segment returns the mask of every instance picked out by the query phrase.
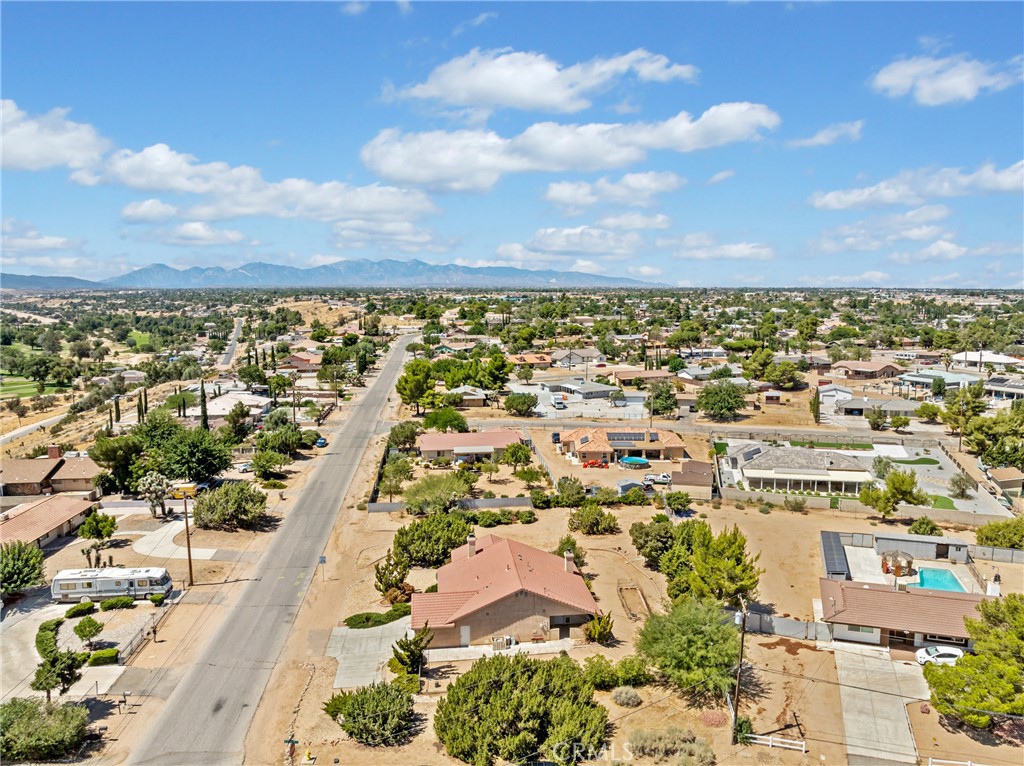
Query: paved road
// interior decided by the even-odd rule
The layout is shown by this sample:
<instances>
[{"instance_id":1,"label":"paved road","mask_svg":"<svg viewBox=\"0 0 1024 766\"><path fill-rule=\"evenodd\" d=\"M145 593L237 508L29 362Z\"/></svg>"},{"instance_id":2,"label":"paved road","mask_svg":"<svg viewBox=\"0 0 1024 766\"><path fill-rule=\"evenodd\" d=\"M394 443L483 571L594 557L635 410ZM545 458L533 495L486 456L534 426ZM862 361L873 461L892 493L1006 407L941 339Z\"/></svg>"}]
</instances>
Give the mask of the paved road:
<instances>
[{"instance_id":1,"label":"paved road","mask_svg":"<svg viewBox=\"0 0 1024 766\"><path fill-rule=\"evenodd\" d=\"M219 361L217 367L225 369L230 367L237 349L237 344L244 324L244 320L240 318L236 318L233 333L224 353Z\"/></svg>"},{"instance_id":2,"label":"paved road","mask_svg":"<svg viewBox=\"0 0 1024 766\"><path fill-rule=\"evenodd\" d=\"M63 418L65 414L61 414L56 416L49 418L15 429L8 433L0 437L0 444L5 444L9 442L15 441L34 432L44 426L48 427L55 424Z\"/></svg>"},{"instance_id":3,"label":"paved road","mask_svg":"<svg viewBox=\"0 0 1024 766\"><path fill-rule=\"evenodd\" d=\"M345 422L334 430L324 457L316 467L294 509L287 516L256 569L254 577L193 666L174 691L151 730L144 735L130 757L129 764L188 766L236 765L244 763L244 741L253 716L326 544L339 508L375 429L404 359L404 347L414 336L399 338L379 375Z\"/></svg>"},{"instance_id":4,"label":"paved road","mask_svg":"<svg viewBox=\"0 0 1024 766\"><path fill-rule=\"evenodd\" d=\"M468 419L470 426L481 430L489 428L521 428L564 431L582 427L597 427L622 430L646 429L651 421L647 418L625 421L579 418L554 418L550 417L523 419L503 418L474 419L471 415ZM703 423L697 424L687 420L671 421L654 419L655 428L692 433L727 435L731 432L783 435L803 435L814 431L814 426L793 427L747 424L724 423L711 425ZM823 439L832 434L838 437L870 440L879 433L868 430L847 429L843 431L823 432ZM885 437L914 439L915 435L899 435L886 432ZM929 433L926 438L938 438Z\"/></svg>"}]
</instances>

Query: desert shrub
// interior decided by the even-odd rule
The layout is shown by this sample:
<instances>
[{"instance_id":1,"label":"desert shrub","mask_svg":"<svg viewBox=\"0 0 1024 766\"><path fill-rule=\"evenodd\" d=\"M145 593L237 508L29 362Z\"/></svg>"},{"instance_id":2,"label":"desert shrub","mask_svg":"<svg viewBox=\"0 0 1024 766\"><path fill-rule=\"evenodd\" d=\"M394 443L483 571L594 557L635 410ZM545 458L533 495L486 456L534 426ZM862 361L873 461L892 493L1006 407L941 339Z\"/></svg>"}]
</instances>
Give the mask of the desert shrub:
<instances>
[{"instance_id":1,"label":"desert shrub","mask_svg":"<svg viewBox=\"0 0 1024 766\"><path fill-rule=\"evenodd\" d=\"M412 673L402 672L392 679L391 684L397 687L407 694L418 694L420 690L420 680L418 675Z\"/></svg>"},{"instance_id":2,"label":"desert shrub","mask_svg":"<svg viewBox=\"0 0 1024 766\"><path fill-rule=\"evenodd\" d=\"M737 501L733 504L737 510L745 510L746 506L742 501Z\"/></svg>"},{"instance_id":3,"label":"desert shrub","mask_svg":"<svg viewBox=\"0 0 1024 766\"><path fill-rule=\"evenodd\" d=\"M283 481L276 479L268 479L261 484L264 489L285 489L287 486Z\"/></svg>"},{"instance_id":4,"label":"desert shrub","mask_svg":"<svg viewBox=\"0 0 1024 766\"><path fill-rule=\"evenodd\" d=\"M491 490L485 490L482 494L483 499L494 499L497 495Z\"/></svg>"},{"instance_id":5,"label":"desert shrub","mask_svg":"<svg viewBox=\"0 0 1024 766\"><path fill-rule=\"evenodd\" d=\"M120 596L101 601L100 606L101 611L107 611L121 609L127 609L134 608L135 604L134 598L130 596Z\"/></svg>"},{"instance_id":6,"label":"desert shrub","mask_svg":"<svg viewBox=\"0 0 1024 766\"><path fill-rule=\"evenodd\" d=\"M166 596L162 592L157 594L151 594L148 599L156 606L162 606L166 600Z\"/></svg>"},{"instance_id":7,"label":"desert shrub","mask_svg":"<svg viewBox=\"0 0 1024 766\"><path fill-rule=\"evenodd\" d=\"M637 687L646 685L652 681L652 677L649 671L647 663L643 658L635 655L630 655L619 660L615 667L619 686Z\"/></svg>"},{"instance_id":8,"label":"desert shrub","mask_svg":"<svg viewBox=\"0 0 1024 766\"><path fill-rule=\"evenodd\" d=\"M35 639L35 647L39 655L44 659L55 656L57 652L57 647L56 638L59 627L64 621L61 617L43 622L39 627Z\"/></svg>"},{"instance_id":9,"label":"desert shrub","mask_svg":"<svg viewBox=\"0 0 1024 766\"><path fill-rule=\"evenodd\" d=\"M427 593L436 593L438 590L438 586L436 583L427 587L424 592Z\"/></svg>"},{"instance_id":10,"label":"desert shrub","mask_svg":"<svg viewBox=\"0 0 1024 766\"><path fill-rule=\"evenodd\" d=\"M499 514L492 511L481 511L478 516L478 524L483 527L488 528L497 526L503 523Z\"/></svg>"},{"instance_id":11,"label":"desert shrub","mask_svg":"<svg viewBox=\"0 0 1024 766\"><path fill-rule=\"evenodd\" d=\"M87 601L72 606L65 612L65 617L69 619L84 616L93 613L96 606L95 602Z\"/></svg>"},{"instance_id":12,"label":"desert shrub","mask_svg":"<svg viewBox=\"0 0 1024 766\"><path fill-rule=\"evenodd\" d=\"M619 685L619 677L614 666L608 658L603 655L595 655L585 658L583 666L583 673L585 680L598 690L609 690Z\"/></svg>"},{"instance_id":13,"label":"desert shrub","mask_svg":"<svg viewBox=\"0 0 1024 766\"><path fill-rule=\"evenodd\" d=\"M0 756L5 762L20 761L50 761L64 758L77 750L85 738L89 715L86 706L68 703L61 705L48 703L43 699L13 698L0 705Z\"/></svg>"},{"instance_id":14,"label":"desert shrub","mask_svg":"<svg viewBox=\"0 0 1024 766\"><path fill-rule=\"evenodd\" d=\"M804 513L806 510L806 500L801 497L787 497L784 501L784 507L791 512Z\"/></svg>"},{"instance_id":15,"label":"desert shrub","mask_svg":"<svg viewBox=\"0 0 1024 766\"><path fill-rule=\"evenodd\" d=\"M612 638L613 622L610 613L596 614L591 620L584 624L583 629L584 636L588 642L605 644Z\"/></svg>"},{"instance_id":16,"label":"desert shrub","mask_svg":"<svg viewBox=\"0 0 1024 766\"><path fill-rule=\"evenodd\" d=\"M551 504L549 495L542 489L531 489L529 497L530 495L531 502L535 509L545 509L550 508Z\"/></svg>"},{"instance_id":17,"label":"desert shrub","mask_svg":"<svg viewBox=\"0 0 1024 766\"><path fill-rule=\"evenodd\" d=\"M635 506L641 506L648 505L650 501L645 493L638 487L634 487L621 495L618 502L624 505Z\"/></svg>"},{"instance_id":18,"label":"desert shrub","mask_svg":"<svg viewBox=\"0 0 1024 766\"><path fill-rule=\"evenodd\" d=\"M536 522L538 518L535 512L531 510L522 510L518 512L517 518L519 523L524 524L531 524Z\"/></svg>"},{"instance_id":19,"label":"desert shrub","mask_svg":"<svg viewBox=\"0 0 1024 766\"><path fill-rule=\"evenodd\" d=\"M396 684L375 683L351 692L343 692L332 697L324 704L323 709L332 719L338 722L343 730L359 743L372 746L395 745L407 738L414 714L411 694Z\"/></svg>"},{"instance_id":20,"label":"desert shrub","mask_svg":"<svg viewBox=\"0 0 1024 766\"><path fill-rule=\"evenodd\" d=\"M411 606L406 603L394 604L387 612L380 613L372 612L357 613L344 620L345 625L350 628L357 629L376 627L392 622L411 613Z\"/></svg>"},{"instance_id":21,"label":"desert shrub","mask_svg":"<svg viewBox=\"0 0 1024 766\"><path fill-rule=\"evenodd\" d=\"M677 761L677 766L714 766L717 762L717 757L708 742L701 738L697 738L691 743L686 744L679 752L679 758Z\"/></svg>"},{"instance_id":22,"label":"desert shrub","mask_svg":"<svg viewBox=\"0 0 1024 766\"><path fill-rule=\"evenodd\" d=\"M515 512L509 509L502 509L499 513L500 524L508 525L516 522L516 516Z\"/></svg>"},{"instance_id":23,"label":"desert shrub","mask_svg":"<svg viewBox=\"0 0 1024 766\"><path fill-rule=\"evenodd\" d=\"M742 744L748 744L750 735L754 733L753 725L751 719L745 716L739 716L736 721L735 728L735 734L737 743Z\"/></svg>"},{"instance_id":24,"label":"desert shrub","mask_svg":"<svg viewBox=\"0 0 1024 766\"><path fill-rule=\"evenodd\" d=\"M628 738L630 749L634 756L651 758L661 760L680 753L686 745L694 742L696 738L693 733L688 730L677 727L671 727L667 729L656 730L640 729L631 731Z\"/></svg>"},{"instance_id":25,"label":"desert shrub","mask_svg":"<svg viewBox=\"0 0 1024 766\"><path fill-rule=\"evenodd\" d=\"M619 530L619 524L614 514L609 511L605 511L595 504L585 504L569 514L568 527L571 531L578 531L586 535L596 535L613 534Z\"/></svg>"},{"instance_id":26,"label":"desert shrub","mask_svg":"<svg viewBox=\"0 0 1024 766\"><path fill-rule=\"evenodd\" d=\"M119 651L116 647L92 652L88 660L89 666L95 666L117 664Z\"/></svg>"},{"instance_id":27,"label":"desert shrub","mask_svg":"<svg viewBox=\"0 0 1024 766\"><path fill-rule=\"evenodd\" d=\"M612 693L612 699L615 703L624 707L637 707L642 703L642 699L638 692L633 688L628 686L621 686L614 689Z\"/></svg>"},{"instance_id":28,"label":"desert shrub","mask_svg":"<svg viewBox=\"0 0 1024 766\"><path fill-rule=\"evenodd\" d=\"M407 582L403 582L399 586L390 588L385 592L384 596L388 603L392 605L403 603L407 603L411 601L411 597L414 590L413 586Z\"/></svg>"}]
</instances>

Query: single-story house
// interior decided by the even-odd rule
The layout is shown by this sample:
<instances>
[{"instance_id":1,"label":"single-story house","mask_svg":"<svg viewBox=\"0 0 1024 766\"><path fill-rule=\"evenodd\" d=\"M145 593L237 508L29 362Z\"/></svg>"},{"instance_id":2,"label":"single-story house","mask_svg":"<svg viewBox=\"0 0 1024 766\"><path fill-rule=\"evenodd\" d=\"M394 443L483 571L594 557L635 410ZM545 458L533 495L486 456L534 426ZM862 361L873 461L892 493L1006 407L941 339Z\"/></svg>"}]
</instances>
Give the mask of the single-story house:
<instances>
[{"instance_id":1,"label":"single-story house","mask_svg":"<svg viewBox=\"0 0 1024 766\"><path fill-rule=\"evenodd\" d=\"M818 387L818 390L820 395L822 408L832 408L843 402L848 401L854 397L851 389L832 383Z\"/></svg>"},{"instance_id":2,"label":"single-story house","mask_svg":"<svg viewBox=\"0 0 1024 766\"><path fill-rule=\"evenodd\" d=\"M690 348L680 352L680 356L685 359L708 359L727 358L730 354L721 346L710 347Z\"/></svg>"},{"instance_id":3,"label":"single-story house","mask_svg":"<svg viewBox=\"0 0 1024 766\"><path fill-rule=\"evenodd\" d=\"M74 496L56 495L46 497L16 506L0 515L0 543L19 541L35 545L41 548L62 536L70 534L81 525L88 513L98 505L97 501Z\"/></svg>"},{"instance_id":4,"label":"single-story house","mask_svg":"<svg viewBox=\"0 0 1024 766\"><path fill-rule=\"evenodd\" d=\"M469 352L476 348L477 343L473 342L462 342L446 341L432 347L435 354L454 354L460 352Z\"/></svg>"},{"instance_id":5,"label":"single-story house","mask_svg":"<svg viewBox=\"0 0 1024 766\"><path fill-rule=\"evenodd\" d=\"M875 408L879 408L888 417L900 415L905 416L912 416L920 406L920 402L904 399L870 399L863 397L845 401L837 405L837 412L842 415L857 416L865 416Z\"/></svg>"},{"instance_id":6,"label":"single-story house","mask_svg":"<svg viewBox=\"0 0 1024 766\"><path fill-rule=\"evenodd\" d=\"M934 380L939 379L944 381L947 390L955 390L975 383L980 379L969 374L948 372L944 370L933 369L909 372L899 376L900 386L908 386L913 392L931 391Z\"/></svg>"},{"instance_id":7,"label":"single-story house","mask_svg":"<svg viewBox=\"0 0 1024 766\"><path fill-rule=\"evenodd\" d=\"M550 358L553 365L570 368L579 365L602 363L606 361L606 356L594 348L584 348L582 349L563 349L550 352Z\"/></svg>"},{"instance_id":8,"label":"single-story house","mask_svg":"<svg viewBox=\"0 0 1024 766\"><path fill-rule=\"evenodd\" d=\"M1017 367L1024 366L1024 360L1016 357L985 350L978 351L967 351L954 354L952 358L955 365L963 367L973 367L980 370L990 364L997 369L1004 369L1008 367Z\"/></svg>"},{"instance_id":9,"label":"single-story house","mask_svg":"<svg viewBox=\"0 0 1024 766\"><path fill-rule=\"evenodd\" d=\"M291 354L278 364L279 370L294 370L301 373L307 373L316 372L320 369L322 360L322 355L313 353L306 351L302 351Z\"/></svg>"},{"instance_id":10,"label":"single-story house","mask_svg":"<svg viewBox=\"0 0 1024 766\"><path fill-rule=\"evenodd\" d=\"M695 499L711 500L714 481L714 464L693 460L683 461L679 470L672 472L672 490L685 492Z\"/></svg>"},{"instance_id":11,"label":"single-story house","mask_svg":"<svg viewBox=\"0 0 1024 766\"><path fill-rule=\"evenodd\" d=\"M618 370L613 373L614 380L621 386L626 385L648 385L653 382L658 381L674 381L677 376L673 373L667 370Z\"/></svg>"},{"instance_id":12,"label":"single-story house","mask_svg":"<svg viewBox=\"0 0 1024 766\"><path fill-rule=\"evenodd\" d=\"M435 460L439 458L447 458L454 461L461 458L470 460L479 459L499 459L505 448L511 444L523 442L521 434L517 431L510 429L492 429L478 432L460 433L424 433L417 438L416 445L423 460Z\"/></svg>"},{"instance_id":13,"label":"single-story house","mask_svg":"<svg viewBox=\"0 0 1024 766\"><path fill-rule=\"evenodd\" d=\"M228 413L232 411L238 403L242 403L248 410L250 421L254 423L271 411L272 401L270 397L243 390L232 390L224 393L220 396L213 398L208 397L207 404L207 414L208 420L213 427L222 424ZM187 408L186 413L186 420L198 423L201 418L201 407L198 405Z\"/></svg>"},{"instance_id":14,"label":"single-story house","mask_svg":"<svg viewBox=\"0 0 1024 766\"><path fill-rule=\"evenodd\" d=\"M52 491L51 479L64 462L58 451L56 458L52 455L45 457L33 459L5 459L0 462L0 483L3 495L22 495L27 496L38 495Z\"/></svg>"},{"instance_id":15,"label":"single-story house","mask_svg":"<svg viewBox=\"0 0 1024 766\"><path fill-rule=\"evenodd\" d=\"M462 402L463 406L472 407L482 407L487 406L488 401L486 392L479 388L467 385L462 385L447 392L449 393L462 395Z\"/></svg>"},{"instance_id":16,"label":"single-story house","mask_svg":"<svg viewBox=\"0 0 1024 766\"><path fill-rule=\"evenodd\" d=\"M858 494L863 485L874 480L870 471L855 458L834 451L787 447L771 447L754 444L744 444L729 449L723 459L727 466L737 472L748 490L769 489L787 491L807 491L825 493Z\"/></svg>"},{"instance_id":17,"label":"single-story house","mask_svg":"<svg viewBox=\"0 0 1024 766\"><path fill-rule=\"evenodd\" d=\"M672 431L655 429L620 430L594 427L583 427L561 434L561 446L564 453L574 456L581 461L600 460L611 463L623 457L637 457L659 460L683 459L687 457L684 443L678 434Z\"/></svg>"},{"instance_id":18,"label":"single-story house","mask_svg":"<svg viewBox=\"0 0 1024 766\"><path fill-rule=\"evenodd\" d=\"M1024 399L1024 381L1018 379L1014 379L1003 377L993 377L984 382L984 390L985 394L996 399Z\"/></svg>"},{"instance_id":19,"label":"single-story house","mask_svg":"<svg viewBox=\"0 0 1024 766\"><path fill-rule=\"evenodd\" d=\"M51 485L54 492L90 492L95 489L94 478L103 471L90 457L80 452L78 456L65 456L62 464L50 479Z\"/></svg>"},{"instance_id":20,"label":"single-story house","mask_svg":"<svg viewBox=\"0 0 1024 766\"><path fill-rule=\"evenodd\" d=\"M524 353L522 354L512 354L507 357L508 362L517 367L523 366L542 370L550 368L552 361L550 355L539 353Z\"/></svg>"},{"instance_id":21,"label":"single-story house","mask_svg":"<svg viewBox=\"0 0 1024 766\"><path fill-rule=\"evenodd\" d=\"M588 400L608 397L611 392L621 390L616 386L587 381L578 378L576 379L542 382L540 386L542 390L546 389L554 393L565 393L579 395L583 400Z\"/></svg>"},{"instance_id":22,"label":"single-story house","mask_svg":"<svg viewBox=\"0 0 1024 766\"><path fill-rule=\"evenodd\" d=\"M977 607L987 596L957 592L920 589L893 590L892 585L820 578L819 583L823 613L822 620L831 625L834 639L887 646L899 645L920 647L933 644L956 645L971 650L972 642L965 628L964 618L978 618Z\"/></svg>"},{"instance_id":23,"label":"single-story house","mask_svg":"<svg viewBox=\"0 0 1024 766\"><path fill-rule=\"evenodd\" d=\"M582 637L582 626L600 610L575 564L571 552L558 556L521 543L493 535L477 538L470 534L466 544L453 550L451 561L437 570L437 593L413 593L411 608L412 629L419 629L428 624L433 633L432 648L478 645L506 647L510 640L522 643Z\"/></svg>"},{"instance_id":24,"label":"single-story house","mask_svg":"<svg viewBox=\"0 0 1024 766\"><path fill-rule=\"evenodd\" d=\"M1012 466L997 468L990 469L988 473L991 480L1000 489L1014 495L1021 495L1024 487L1024 475L1019 468Z\"/></svg>"},{"instance_id":25,"label":"single-story house","mask_svg":"<svg viewBox=\"0 0 1024 766\"><path fill-rule=\"evenodd\" d=\"M870 380L891 378L903 372L903 368L890 362L878 361L847 361L838 362L832 365L830 374L852 380Z\"/></svg>"},{"instance_id":26,"label":"single-story house","mask_svg":"<svg viewBox=\"0 0 1024 766\"><path fill-rule=\"evenodd\" d=\"M616 482L617 492L620 497L624 495L632 489L642 489L642 482L635 479L621 479Z\"/></svg>"}]
</instances>

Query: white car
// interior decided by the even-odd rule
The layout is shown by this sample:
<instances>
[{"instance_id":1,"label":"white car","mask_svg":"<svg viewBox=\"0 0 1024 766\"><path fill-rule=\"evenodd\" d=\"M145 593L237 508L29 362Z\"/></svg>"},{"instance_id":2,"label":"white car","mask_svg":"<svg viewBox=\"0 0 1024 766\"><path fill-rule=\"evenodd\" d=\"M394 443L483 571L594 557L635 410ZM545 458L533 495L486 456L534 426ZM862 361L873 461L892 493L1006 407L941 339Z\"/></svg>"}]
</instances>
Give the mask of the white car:
<instances>
[{"instance_id":1,"label":"white car","mask_svg":"<svg viewBox=\"0 0 1024 766\"><path fill-rule=\"evenodd\" d=\"M950 666L955 665L958 660L964 656L964 651L960 648L949 646L929 646L918 650L916 656L918 663L922 665L930 663Z\"/></svg>"}]
</instances>

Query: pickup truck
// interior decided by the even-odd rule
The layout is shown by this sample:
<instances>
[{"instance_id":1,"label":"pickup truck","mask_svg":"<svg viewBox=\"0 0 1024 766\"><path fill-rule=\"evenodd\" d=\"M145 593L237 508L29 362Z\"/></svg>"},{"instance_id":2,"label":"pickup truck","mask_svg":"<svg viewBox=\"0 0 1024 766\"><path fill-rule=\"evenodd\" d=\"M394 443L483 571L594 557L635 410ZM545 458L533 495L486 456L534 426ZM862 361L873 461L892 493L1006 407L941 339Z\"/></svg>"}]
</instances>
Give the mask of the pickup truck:
<instances>
[{"instance_id":1,"label":"pickup truck","mask_svg":"<svg viewBox=\"0 0 1024 766\"><path fill-rule=\"evenodd\" d=\"M656 474L650 473L652 474L645 474L644 479L645 482L650 482L656 484L671 484L671 476L667 473Z\"/></svg>"}]
</instances>

